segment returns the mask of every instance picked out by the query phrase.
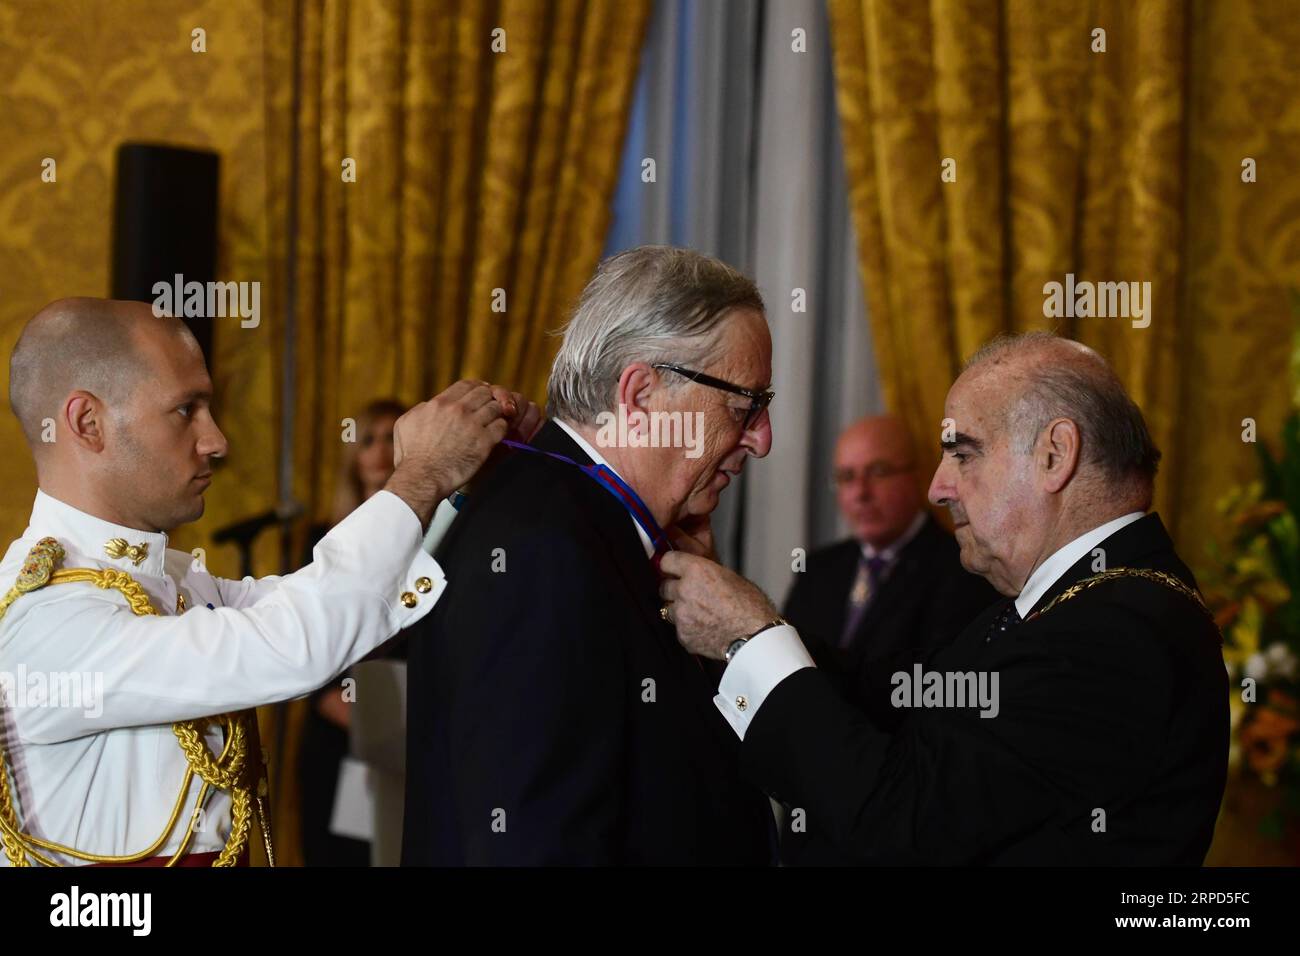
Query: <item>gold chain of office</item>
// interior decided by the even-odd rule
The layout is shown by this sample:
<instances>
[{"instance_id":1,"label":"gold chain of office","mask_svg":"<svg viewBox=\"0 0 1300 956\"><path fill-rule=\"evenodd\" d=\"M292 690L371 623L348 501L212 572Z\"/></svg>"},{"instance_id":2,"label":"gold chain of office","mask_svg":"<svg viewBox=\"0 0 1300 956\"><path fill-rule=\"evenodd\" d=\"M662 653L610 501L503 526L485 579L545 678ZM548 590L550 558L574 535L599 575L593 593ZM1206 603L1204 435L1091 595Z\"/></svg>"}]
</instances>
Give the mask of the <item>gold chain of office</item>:
<instances>
[{"instance_id":1,"label":"gold chain of office","mask_svg":"<svg viewBox=\"0 0 1300 956\"><path fill-rule=\"evenodd\" d=\"M175 723L172 729L186 758L187 769L169 819L155 842L137 853L123 856L92 854L37 837L21 830L10 785L7 753L0 745L0 837L6 855L13 866L59 866L47 853L56 853L90 863L117 865L139 862L157 855L176 827L194 776L203 781L179 846L164 865L173 867L185 856L212 788L229 792L231 804L231 829L225 845L212 865L220 867L234 866L247 845L256 804L269 861L274 860L259 787L262 782L258 762L249 760L250 741L256 741L255 714L251 711ZM117 590L125 597L132 612L139 616L158 614L144 589L128 573L114 569L57 569L66 554L57 540L46 536L31 550L14 586L0 601L0 620L16 600L24 594L52 584L89 582L100 588ZM219 724L226 740L220 754L214 756L203 736L210 724Z\"/></svg>"},{"instance_id":2,"label":"gold chain of office","mask_svg":"<svg viewBox=\"0 0 1300 956\"><path fill-rule=\"evenodd\" d=\"M1073 585L1063 591L1042 608L1038 615L1045 614L1058 604L1071 599L1097 585L1120 578L1133 577L1141 578L1157 582L1181 594L1194 602L1204 613L1213 618L1213 614L1206 605L1200 593L1176 577L1165 572L1150 569L1119 567L1100 572Z\"/></svg>"}]
</instances>

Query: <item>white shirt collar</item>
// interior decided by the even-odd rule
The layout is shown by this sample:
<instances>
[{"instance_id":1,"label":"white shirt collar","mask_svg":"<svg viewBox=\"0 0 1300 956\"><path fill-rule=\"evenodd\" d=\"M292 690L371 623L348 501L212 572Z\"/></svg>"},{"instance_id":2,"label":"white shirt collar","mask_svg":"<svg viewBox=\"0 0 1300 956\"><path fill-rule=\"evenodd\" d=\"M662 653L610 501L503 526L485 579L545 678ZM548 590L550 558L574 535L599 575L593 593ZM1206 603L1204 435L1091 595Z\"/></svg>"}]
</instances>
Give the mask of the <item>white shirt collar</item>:
<instances>
[{"instance_id":1,"label":"white shirt collar","mask_svg":"<svg viewBox=\"0 0 1300 956\"><path fill-rule=\"evenodd\" d=\"M1099 526L1073 540L1055 552L1036 569L1032 572L1015 601L1017 611L1023 620L1038 601L1066 571L1103 541L1114 533L1145 516L1142 511L1127 514Z\"/></svg>"},{"instance_id":2,"label":"white shirt collar","mask_svg":"<svg viewBox=\"0 0 1300 956\"><path fill-rule=\"evenodd\" d=\"M590 458L594 464L603 465L616 475L619 474L598 451L580 434L571 426L563 421L556 419L556 424L568 434ZM655 551L653 543L649 535L629 512L629 517L637 531L648 558L653 558ZM620 474L619 479L623 480Z\"/></svg>"},{"instance_id":3,"label":"white shirt collar","mask_svg":"<svg viewBox=\"0 0 1300 956\"><path fill-rule=\"evenodd\" d=\"M903 533L886 547L878 550L870 543L862 542L860 546L863 556L869 560L874 557L878 557L888 564L892 564L899 553L918 534L926 519L926 511L920 510Z\"/></svg>"},{"instance_id":4,"label":"white shirt collar","mask_svg":"<svg viewBox=\"0 0 1300 956\"><path fill-rule=\"evenodd\" d=\"M54 537L69 551L74 551L103 565L114 567L132 574L163 576L169 535L161 532L148 532L121 526L86 513L38 489L25 537L34 541L44 537ZM129 552L113 558L106 550L109 541L122 538L129 547L144 546L145 554L133 558Z\"/></svg>"}]
</instances>

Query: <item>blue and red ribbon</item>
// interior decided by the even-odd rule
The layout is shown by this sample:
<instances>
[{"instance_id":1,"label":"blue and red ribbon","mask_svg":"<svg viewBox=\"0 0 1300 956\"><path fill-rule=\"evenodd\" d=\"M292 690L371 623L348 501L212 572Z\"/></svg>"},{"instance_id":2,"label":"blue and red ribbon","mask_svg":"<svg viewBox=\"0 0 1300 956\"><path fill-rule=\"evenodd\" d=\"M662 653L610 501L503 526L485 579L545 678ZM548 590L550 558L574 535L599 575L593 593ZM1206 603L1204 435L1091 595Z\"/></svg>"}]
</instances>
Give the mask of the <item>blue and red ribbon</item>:
<instances>
[{"instance_id":1,"label":"blue and red ribbon","mask_svg":"<svg viewBox=\"0 0 1300 956\"><path fill-rule=\"evenodd\" d=\"M667 537L639 495L608 466L601 464L583 464L561 454L545 451L524 443L511 440L502 440L503 444L515 449L544 455L578 468L598 483L617 499L649 537L654 549L652 563L657 571L662 555L673 548Z\"/></svg>"}]
</instances>

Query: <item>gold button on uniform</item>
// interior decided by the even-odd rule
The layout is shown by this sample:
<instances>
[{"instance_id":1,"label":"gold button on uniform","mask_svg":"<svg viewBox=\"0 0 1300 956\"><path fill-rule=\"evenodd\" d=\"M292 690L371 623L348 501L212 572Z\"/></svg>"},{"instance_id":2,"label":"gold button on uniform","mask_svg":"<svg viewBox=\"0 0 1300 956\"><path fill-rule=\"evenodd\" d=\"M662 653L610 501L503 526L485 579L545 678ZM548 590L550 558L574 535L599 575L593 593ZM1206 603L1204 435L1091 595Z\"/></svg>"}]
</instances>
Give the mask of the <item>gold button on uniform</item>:
<instances>
[{"instance_id":1,"label":"gold button on uniform","mask_svg":"<svg viewBox=\"0 0 1300 956\"><path fill-rule=\"evenodd\" d=\"M418 599L414 593L408 591L402 593L400 597L401 603L408 608L412 608L416 606Z\"/></svg>"},{"instance_id":2,"label":"gold button on uniform","mask_svg":"<svg viewBox=\"0 0 1300 956\"><path fill-rule=\"evenodd\" d=\"M432 582L430 578L426 577L421 577L416 580L415 585L416 590L420 593L428 593L432 588Z\"/></svg>"}]
</instances>

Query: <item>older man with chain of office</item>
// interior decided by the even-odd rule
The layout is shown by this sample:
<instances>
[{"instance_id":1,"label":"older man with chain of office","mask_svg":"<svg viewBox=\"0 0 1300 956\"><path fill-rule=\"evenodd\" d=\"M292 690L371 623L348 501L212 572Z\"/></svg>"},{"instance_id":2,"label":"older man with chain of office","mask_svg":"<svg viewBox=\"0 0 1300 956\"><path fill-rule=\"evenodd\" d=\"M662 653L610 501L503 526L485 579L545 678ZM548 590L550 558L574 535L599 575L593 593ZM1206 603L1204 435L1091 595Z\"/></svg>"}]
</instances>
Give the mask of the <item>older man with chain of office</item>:
<instances>
[{"instance_id":1,"label":"older man with chain of office","mask_svg":"<svg viewBox=\"0 0 1300 956\"><path fill-rule=\"evenodd\" d=\"M208 574L187 553L167 549L169 531L202 515L213 462L228 446L210 411L212 387L198 344L183 323L139 303L70 298L49 305L27 324L10 358L10 401L35 459L39 486L28 529L0 561L0 674L9 677L0 723L0 861L1 865L233 865L247 861L250 843L259 840L274 860L265 819L265 771L252 708L308 693L430 610L447 585L440 566L421 546L436 504L473 475L510 425L536 425L537 408L483 383L463 381L408 412L395 424L396 471L386 486L323 538L306 569L281 577L224 581ZM93 675L96 700L21 700L12 675L21 672L55 687L68 672Z\"/></svg>"},{"instance_id":2,"label":"older man with chain of office","mask_svg":"<svg viewBox=\"0 0 1300 956\"><path fill-rule=\"evenodd\" d=\"M1226 678L1217 627L1157 513L1150 512L1158 454L1140 410L1104 359L1086 346L1045 332L996 340L976 353L947 395L941 460L929 496L952 511L963 567L982 576L1005 597L913 672L893 675L889 704L907 711L894 733L883 734L861 710L839 697L790 627L756 586L702 556L675 552L664 557L661 595L688 651L729 661L714 702L742 740L741 763L750 778L779 801L803 811L807 828L854 861L903 864L1200 865L1209 847L1226 780L1229 727ZM969 694L973 681L992 693Z\"/></svg>"}]
</instances>

